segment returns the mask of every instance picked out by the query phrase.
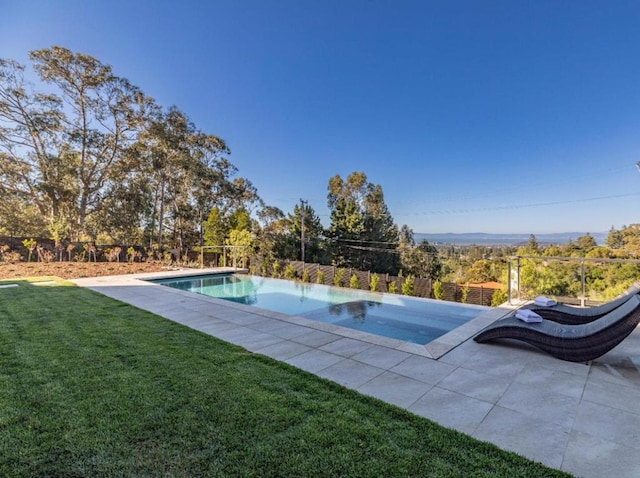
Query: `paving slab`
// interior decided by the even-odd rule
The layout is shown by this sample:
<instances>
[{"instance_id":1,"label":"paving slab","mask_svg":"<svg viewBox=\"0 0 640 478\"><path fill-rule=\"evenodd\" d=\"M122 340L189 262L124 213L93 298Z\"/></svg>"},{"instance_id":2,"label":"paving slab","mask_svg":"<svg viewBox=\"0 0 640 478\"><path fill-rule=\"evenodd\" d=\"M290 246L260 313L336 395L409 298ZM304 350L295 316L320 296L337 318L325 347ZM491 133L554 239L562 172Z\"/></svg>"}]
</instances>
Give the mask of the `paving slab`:
<instances>
[{"instance_id":1,"label":"paving slab","mask_svg":"<svg viewBox=\"0 0 640 478\"><path fill-rule=\"evenodd\" d=\"M495 404L503 395L512 382L510 378L491 375L462 367L459 367L452 372L437 383L438 387L486 402Z\"/></svg>"},{"instance_id":2,"label":"paving slab","mask_svg":"<svg viewBox=\"0 0 640 478\"><path fill-rule=\"evenodd\" d=\"M618 384L638 388L640 389L640 352L637 355L625 356L615 361L598 361L593 363L590 369L589 381L598 381L604 383Z\"/></svg>"},{"instance_id":3,"label":"paving slab","mask_svg":"<svg viewBox=\"0 0 640 478\"><path fill-rule=\"evenodd\" d=\"M257 350L258 353L265 355L277 360L284 361L313 350L309 347L289 340L285 340L274 344L272 344Z\"/></svg>"},{"instance_id":4,"label":"paving slab","mask_svg":"<svg viewBox=\"0 0 640 478\"><path fill-rule=\"evenodd\" d=\"M297 342L312 347L319 347L340 339L341 337L338 335L323 331L318 330L314 330L309 332L293 338L291 339Z\"/></svg>"},{"instance_id":5,"label":"paving slab","mask_svg":"<svg viewBox=\"0 0 640 478\"><path fill-rule=\"evenodd\" d=\"M498 406L519 412L523 414L539 420L557 424L570 429L574 423L580 399L567 394L559 393L540 385L531 385L514 381L509 387L498 402Z\"/></svg>"},{"instance_id":6,"label":"paving slab","mask_svg":"<svg viewBox=\"0 0 640 478\"><path fill-rule=\"evenodd\" d=\"M407 408L414 413L437 422L445 427L452 428L467 434L472 434L483 421L486 416L493 407L491 403L485 402L435 386L409 407Z\"/></svg>"},{"instance_id":7,"label":"paving slab","mask_svg":"<svg viewBox=\"0 0 640 478\"><path fill-rule=\"evenodd\" d=\"M363 394L369 395L400 407L407 409L431 389L432 385L401 375L386 371L356 389Z\"/></svg>"},{"instance_id":8,"label":"paving slab","mask_svg":"<svg viewBox=\"0 0 640 478\"><path fill-rule=\"evenodd\" d=\"M333 381L349 388L355 389L367 383L374 378L382 374L384 370L347 358L343 360L323 369L318 371L317 374L322 377Z\"/></svg>"},{"instance_id":9,"label":"paving slab","mask_svg":"<svg viewBox=\"0 0 640 478\"><path fill-rule=\"evenodd\" d=\"M579 403L574 429L581 432L628 447L638 450L640 450L640 415L624 411L607 406L583 400Z\"/></svg>"},{"instance_id":10,"label":"paving slab","mask_svg":"<svg viewBox=\"0 0 640 478\"><path fill-rule=\"evenodd\" d=\"M512 451L554 468L561 468L568 443L571 429L558 424L545 421L517 411L507 409L496 405L483 421L471 435L478 439L491 442L504 449Z\"/></svg>"},{"instance_id":11,"label":"paving slab","mask_svg":"<svg viewBox=\"0 0 640 478\"><path fill-rule=\"evenodd\" d=\"M622 445L588 434L573 430L571 434L563 462L562 467L580 477L604 477L627 478L640 478L640 464L637 458L639 450Z\"/></svg>"},{"instance_id":12,"label":"paving slab","mask_svg":"<svg viewBox=\"0 0 640 478\"><path fill-rule=\"evenodd\" d=\"M584 391L583 400L629 412L636 414L640 416L640 407L639 392L637 388L619 384L606 382L590 381L587 385Z\"/></svg>"},{"instance_id":13,"label":"paving slab","mask_svg":"<svg viewBox=\"0 0 640 478\"><path fill-rule=\"evenodd\" d=\"M587 375L581 375L546 367L536 362L530 361L518 374L514 380L519 383L545 389L547 392L567 395L580 400L584 392L587 381Z\"/></svg>"},{"instance_id":14,"label":"paving slab","mask_svg":"<svg viewBox=\"0 0 640 478\"><path fill-rule=\"evenodd\" d=\"M374 346L372 344L359 340L348 338L341 338L326 344L320 347L321 350L345 357L351 357Z\"/></svg>"},{"instance_id":15,"label":"paving slab","mask_svg":"<svg viewBox=\"0 0 640 478\"><path fill-rule=\"evenodd\" d=\"M326 352L316 349L311 349L310 351L297 355L289 359L285 360L286 363L312 373L317 373L326 368L338 362L345 361L344 357Z\"/></svg>"},{"instance_id":16,"label":"paving slab","mask_svg":"<svg viewBox=\"0 0 640 478\"><path fill-rule=\"evenodd\" d=\"M411 356L409 353L377 345L374 345L352 356L353 359L373 366L387 370L405 360Z\"/></svg>"},{"instance_id":17,"label":"paving slab","mask_svg":"<svg viewBox=\"0 0 640 478\"><path fill-rule=\"evenodd\" d=\"M437 383L456 369L455 366L420 356L411 356L389 369L391 371L406 376L425 383L433 385Z\"/></svg>"}]
</instances>

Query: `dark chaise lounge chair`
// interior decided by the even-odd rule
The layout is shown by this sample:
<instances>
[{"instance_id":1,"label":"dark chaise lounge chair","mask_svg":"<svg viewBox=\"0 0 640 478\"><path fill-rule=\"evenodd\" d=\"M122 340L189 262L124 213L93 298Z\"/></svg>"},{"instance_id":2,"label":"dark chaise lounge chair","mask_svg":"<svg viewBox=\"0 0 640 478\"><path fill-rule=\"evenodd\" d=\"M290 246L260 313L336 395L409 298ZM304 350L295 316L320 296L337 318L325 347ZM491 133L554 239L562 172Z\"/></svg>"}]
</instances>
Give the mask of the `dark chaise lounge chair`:
<instances>
[{"instance_id":1,"label":"dark chaise lounge chair","mask_svg":"<svg viewBox=\"0 0 640 478\"><path fill-rule=\"evenodd\" d=\"M576 325L560 324L546 319L539 323L526 323L512 316L495 322L487 327L474 337L475 342L482 343L497 339L512 339L522 341L538 348L559 359L574 362L585 362L600 357L615 347L635 329L640 321L640 298L639 294L634 294L624 303L604 316L589 323Z\"/></svg>"},{"instance_id":2,"label":"dark chaise lounge chair","mask_svg":"<svg viewBox=\"0 0 640 478\"><path fill-rule=\"evenodd\" d=\"M534 304L527 304L521 308L531 310L538 314L544 319L550 320L562 324L584 324L595 320L609 313L628 301L629 299L638 294L637 290L632 293L621 296L609 302L593 307L579 307L563 304L562 303L547 307Z\"/></svg>"}]
</instances>

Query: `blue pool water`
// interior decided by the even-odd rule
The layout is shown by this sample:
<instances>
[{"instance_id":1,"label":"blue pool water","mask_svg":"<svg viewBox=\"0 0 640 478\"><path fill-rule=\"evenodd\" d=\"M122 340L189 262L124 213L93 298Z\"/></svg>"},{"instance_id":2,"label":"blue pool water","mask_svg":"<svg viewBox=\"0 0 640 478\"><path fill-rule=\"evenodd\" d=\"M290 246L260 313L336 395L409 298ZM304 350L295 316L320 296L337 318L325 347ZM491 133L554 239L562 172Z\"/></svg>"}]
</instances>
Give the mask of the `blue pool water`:
<instances>
[{"instance_id":1,"label":"blue pool water","mask_svg":"<svg viewBox=\"0 0 640 478\"><path fill-rule=\"evenodd\" d=\"M483 313L488 307L409 297L392 294L384 294L365 291L238 274L212 275L154 280L153 282L179 289L296 316L419 344L426 344Z\"/></svg>"}]
</instances>

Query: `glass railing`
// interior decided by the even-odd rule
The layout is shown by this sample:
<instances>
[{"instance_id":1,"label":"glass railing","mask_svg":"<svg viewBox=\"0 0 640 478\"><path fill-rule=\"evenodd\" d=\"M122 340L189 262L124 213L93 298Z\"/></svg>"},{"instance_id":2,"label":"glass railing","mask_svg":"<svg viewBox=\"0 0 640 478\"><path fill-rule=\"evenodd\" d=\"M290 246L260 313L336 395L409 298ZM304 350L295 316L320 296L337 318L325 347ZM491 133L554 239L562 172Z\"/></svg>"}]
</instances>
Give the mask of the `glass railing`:
<instances>
[{"instance_id":1,"label":"glass railing","mask_svg":"<svg viewBox=\"0 0 640 478\"><path fill-rule=\"evenodd\" d=\"M627 290L629 286L640 279L640 260L581 257L567 257L525 255L509 257L508 268L507 293L510 304L514 299L527 300L541 295L555 298L563 302L583 306L596 305L611 299Z\"/></svg>"}]
</instances>

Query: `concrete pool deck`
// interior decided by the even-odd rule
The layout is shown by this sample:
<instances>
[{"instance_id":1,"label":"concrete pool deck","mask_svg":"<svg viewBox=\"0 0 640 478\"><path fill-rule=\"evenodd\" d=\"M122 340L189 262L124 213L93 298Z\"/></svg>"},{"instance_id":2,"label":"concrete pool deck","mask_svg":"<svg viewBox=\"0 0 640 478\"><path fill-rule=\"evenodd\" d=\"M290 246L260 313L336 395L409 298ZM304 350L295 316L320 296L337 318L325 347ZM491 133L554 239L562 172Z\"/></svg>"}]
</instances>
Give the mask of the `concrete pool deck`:
<instances>
[{"instance_id":1,"label":"concrete pool deck","mask_svg":"<svg viewBox=\"0 0 640 478\"><path fill-rule=\"evenodd\" d=\"M478 344L468 338L509 309L493 309L487 314L425 346L375 336L343 328L198 295L147 282L143 279L194 274L190 271L75 279L75 283L226 341L286 363L400 407L441 424L547 465L584 477L615 476L619 478L640 476L640 329L636 329L623 343L604 356L587 364L565 362L515 342L507 344Z\"/></svg>"}]
</instances>

